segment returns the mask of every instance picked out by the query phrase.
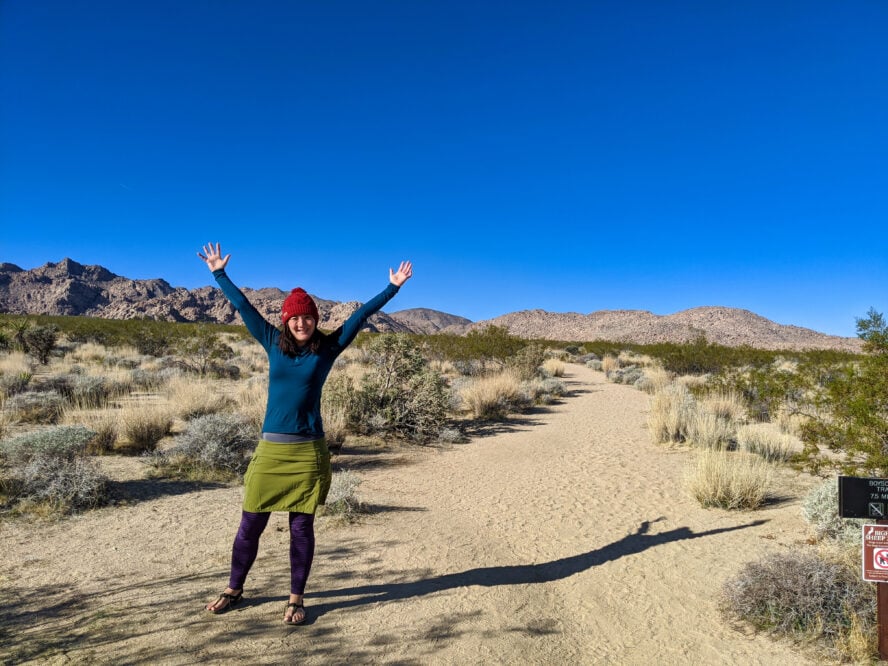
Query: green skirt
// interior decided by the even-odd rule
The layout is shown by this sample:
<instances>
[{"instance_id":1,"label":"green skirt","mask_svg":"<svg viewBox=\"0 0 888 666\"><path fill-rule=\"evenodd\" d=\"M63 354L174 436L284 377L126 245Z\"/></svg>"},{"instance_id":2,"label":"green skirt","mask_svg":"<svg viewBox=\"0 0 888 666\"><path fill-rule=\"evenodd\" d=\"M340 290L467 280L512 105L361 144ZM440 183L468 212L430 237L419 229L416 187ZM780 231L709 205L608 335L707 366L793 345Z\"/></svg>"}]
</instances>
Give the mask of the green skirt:
<instances>
[{"instance_id":1,"label":"green skirt","mask_svg":"<svg viewBox=\"0 0 888 666\"><path fill-rule=\"evenodd\" d=\"M330 487L331 475L330 455L324 438L316 440L296 443L277 443L260 439L253 454L244 478L245 488L243 510L256 513L275 511L284 511L314 514L318 505L324 504Z\"/></svg>"}]
</instances>

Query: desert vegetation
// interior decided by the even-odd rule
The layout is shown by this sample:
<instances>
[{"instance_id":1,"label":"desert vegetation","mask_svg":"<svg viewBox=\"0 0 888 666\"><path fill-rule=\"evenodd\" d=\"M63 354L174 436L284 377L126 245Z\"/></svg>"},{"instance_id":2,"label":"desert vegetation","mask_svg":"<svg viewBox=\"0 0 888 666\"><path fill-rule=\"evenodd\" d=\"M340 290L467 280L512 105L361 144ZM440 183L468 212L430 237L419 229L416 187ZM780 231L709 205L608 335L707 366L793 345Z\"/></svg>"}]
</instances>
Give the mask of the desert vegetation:
<instances>
[{"instance_id":1,"label":"desert vegetation","mask_svg":"<svg viewBox=\"0 0 888 666\"><path fill-rule=\"evenodd\" d=\"M135 321L108 321L83 318L0 316L0 473L3 509L8 512L37 511L47 517L100 506L107 501L107 484L100 475L96 455L142 456L148 477L237 483L261 429L267 389L267 363L261 349L238 327ZM395 442L424 445L448 444L464 440L463 430L471 421L508 418L511 413L556 400L564 393L562 355L493 327L462 339L433 340L424 336L364 335L338 360L323 394L322 413L331 450L338 451L349 438L372 445ZM336 483L343 493L326 514L351 517L362 507L355 491L361 479L345 475ZM63 468L77 474L77 481L61 476ZM42 477L49 491L38 493Z\"/></svg>"},{"instance_id":2,"label":"desert vegetation","mask_svg":"<svg viewBox=\"0 0 888 666\"><path fill-rule=\"evenodd\" d=\"M753 511L772 500L771 478L790 468L826 477L823 487L805 502L805 516L817 545L808 558L770 558L751 563L726 585L722 601L725 618L777 634L813 638L836 658L865 660L874 654L872 586L859 582L852 550L859 547L859 526L836 518L835 472L886 476L888 427L888 327L881 315L871 310L858 324L864 354L823 351L794 352L720 347L700 338L689 344L631 345L597 341L581 344L522 340L495 326L462 336L365 334L337 361L323 394L322 411L331 450L348 445L437 445L462 441L473 423L497 420L559 399L566 392L562 378L570 362L603 372L608 380L650 394L649 431L652 444L688 451L687 492L703 506L714 510ZM108 485L96 455L142 455L147 476L237 483L260 430L267 382L264 355L240 327L61 318L0 316L0 503L5 514L26 513L53 517L104 505L108 500ZM362 512L359 474L337 468L326 515L346 523ZM796 599L784 581L818 579L804 600Z\"/></svg>"},{"instance_id":3,"label":"desert vegetation","mask_svg":"<svg viewBox=\"0 0 888 666\"><path fill-rule=\"evenodd\" d=\"M726 619L777 635L814 642L831 659L870 662L876 654L875 585L860 580L860 521L839 518L836 473L867 476L888 476L888 325L881 314L871 309L856 325L863 344L863 355L826 351L780 353L744 348L726 349L700 338L686 346L668 344L618 350L610 346L586 345L589 367L602 371L611 382L631 384L652 394L648 423L651 440L658 445L688 448L694 455L685 480L689 492L702 506L733 510L754 510L770 500L772 476L783 465L827 478L805 499L803 514L810 527L817 548L805 554L778 554L750 563L726 583L720 605Z\"/></svg>"}]
</instances>

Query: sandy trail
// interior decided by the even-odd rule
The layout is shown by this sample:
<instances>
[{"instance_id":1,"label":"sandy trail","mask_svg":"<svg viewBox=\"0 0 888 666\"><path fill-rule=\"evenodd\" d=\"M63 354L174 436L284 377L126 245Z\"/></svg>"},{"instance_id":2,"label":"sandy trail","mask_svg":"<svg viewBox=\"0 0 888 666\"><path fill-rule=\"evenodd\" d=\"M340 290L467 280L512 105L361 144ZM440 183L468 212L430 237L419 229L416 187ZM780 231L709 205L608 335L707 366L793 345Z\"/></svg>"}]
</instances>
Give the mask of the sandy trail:
<instances>
[{"instance_id":1,"label":"sandy trail","mask_svg":"<svg viewBox=\"0 0 888 666\"><path fill-rule=\"evenodd\" d=\"M579 366L568 366L569 396L560 404L490 426L486 435L448 450L411 452L362 464L362 496L375 510L358 525L338 527L319 521L317 553L307 596L308 624L293 628L281 624L288 579L286 516L276 513L268 527L241 607L218 617L199 610L226 582L231 539L239 516L240 488L195 489L192 484L131 480L124 490L139 500L51 524L5 523L0 534L2 556L0 654L15 662L188 664L238 659L245 663L538 664L809 664L792 646L726 627L715 607L720 584L743 564L768 552L807 548L797 500L814 481L786 470L779 475L784 499L752 514L703 509L685 495L680 483L691 455L651 445L644 424L649 397L632 388L604 382L603 375Z\"/></svg>"}]
</instances>

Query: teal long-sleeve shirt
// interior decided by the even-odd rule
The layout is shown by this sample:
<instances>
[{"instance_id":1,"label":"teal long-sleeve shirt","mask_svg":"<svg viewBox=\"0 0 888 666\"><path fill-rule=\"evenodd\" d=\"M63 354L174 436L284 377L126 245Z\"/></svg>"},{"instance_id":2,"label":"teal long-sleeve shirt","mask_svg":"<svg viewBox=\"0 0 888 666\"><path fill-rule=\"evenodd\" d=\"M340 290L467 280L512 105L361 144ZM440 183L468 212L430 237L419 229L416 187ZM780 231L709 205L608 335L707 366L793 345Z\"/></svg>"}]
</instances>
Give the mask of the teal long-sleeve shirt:
<instances>
[{"instance_id":1,"label":"teal long-sleeve shirt","mask_svg":"<svg viewBox=\"0 0 888 666\"><path fill-rule=\"evenodd\" d=\"M306 347L295 358L283 354L278 345L281 332L260 314L222 269L212 272L220 288L239 313L252 336L263 346L269 358L269 390L263 432L295 434L316 439L324 436L320 407L322 387L337 357L355 338L370 316L378 311L399 291L399 287L390 283L385 289L354 312L342 326L322 338L319 350L315 354Z\"/></svg>"}]
</instances>

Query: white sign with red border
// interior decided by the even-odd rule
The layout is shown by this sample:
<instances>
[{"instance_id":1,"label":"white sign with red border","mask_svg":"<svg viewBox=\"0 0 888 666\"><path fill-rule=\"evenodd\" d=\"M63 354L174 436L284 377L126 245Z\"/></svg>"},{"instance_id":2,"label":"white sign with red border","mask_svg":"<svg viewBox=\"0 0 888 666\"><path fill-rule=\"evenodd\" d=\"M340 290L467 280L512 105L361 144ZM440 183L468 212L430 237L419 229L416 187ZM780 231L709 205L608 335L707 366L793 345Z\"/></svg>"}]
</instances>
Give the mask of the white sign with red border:
<instances>
[{"instance_id":1,"label":"white sign with red border","mask_svg":"<svg viewBox=\"0 0 888 666\"><path fill-rule=\"evenodd\" d=\"M877 582L881 583L888 582L888 525L864 524L862 528L862 566L863 580L871 582Z\"/></svg>"}]
</instances>

